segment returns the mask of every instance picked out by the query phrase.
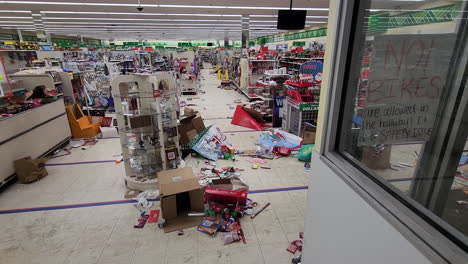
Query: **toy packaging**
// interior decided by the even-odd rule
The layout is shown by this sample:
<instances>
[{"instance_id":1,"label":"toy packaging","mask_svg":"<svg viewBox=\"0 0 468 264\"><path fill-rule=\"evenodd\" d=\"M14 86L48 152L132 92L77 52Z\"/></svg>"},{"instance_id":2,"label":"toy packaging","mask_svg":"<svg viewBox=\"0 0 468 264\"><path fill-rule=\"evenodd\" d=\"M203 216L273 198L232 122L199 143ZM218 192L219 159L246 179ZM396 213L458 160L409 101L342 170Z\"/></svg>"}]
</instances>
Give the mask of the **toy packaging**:
<instances>
[{"instance_id":1,"label":"toy packaging","mask_svg":"<svg viewBox=\"0 0 468 264\"><path fill-rule=\"evenodd\" d=\"M219 220L212 221L205 218L197 228L197 230L210 235L213 236L215 236L220 226L219 221Z\"/></svg>"}]
</instances>

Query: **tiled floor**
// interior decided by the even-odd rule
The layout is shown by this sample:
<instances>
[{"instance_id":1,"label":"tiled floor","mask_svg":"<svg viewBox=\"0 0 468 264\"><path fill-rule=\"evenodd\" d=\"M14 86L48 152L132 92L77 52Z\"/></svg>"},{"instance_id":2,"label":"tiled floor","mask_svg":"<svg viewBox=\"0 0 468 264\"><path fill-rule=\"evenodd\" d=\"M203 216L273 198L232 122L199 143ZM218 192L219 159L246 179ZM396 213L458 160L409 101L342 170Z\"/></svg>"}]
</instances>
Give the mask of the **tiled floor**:
<instances>
[{"instance_id":1,"label":"tiled floor","mask_svg":"<svg viewBox=\"0 0 468 264\"><path fill-rule=\"evenodd\" d=\"M298 239L298 233L303 230L304 208L307 190L293 190L295 191L265 192L252 194L248 196L259 203L271 202L271 206L253 220L247 217L242 218L242 222L247 244L237 243L224 246L219 235L213 238L192 228L186 229L183 236L178 236L176 232L166 234L154 224L148 224L142 229L132 228L140 213L130 204L122 204L8 214L0 214L0 263L80 263L84 264L99 263L166 263L170 264L189 263L247 263L284 264L289 263L293 255L285 251L290 241ZM37 182L27 185L15 184L0 193L0 210L121 200L126 190L123 179L123 164L108 163L98 163L55 166L48 166L49 176ZM217 88L219 81L204 69L202 86L206 93L199 96L184 96L183 101L198 105L193 107L202 113L206 125L215 124L226 131L231 143L240 148L251 149L259 132L228 132L232 131L244 131L249 129L229 124L234 110L229 107L235 99L246 99L236 91L228 91ZM310 174L305 172L302 163L291 157L267 162L271 170L251 169L251 164L241 158L237 161L218 161L219 165L232 165L244 169L241 178L250 185L251 190L301 186L308 185L308 178ZM119 139L101 139L98 143L87 150L75 149L71 155L50 160L49 163L57 163L112 160L121 153ZM202 166L198 159L189 159L186 164L196 171ZM160 208L157 201L155 207Z\"/></svg>"}]
</instances>

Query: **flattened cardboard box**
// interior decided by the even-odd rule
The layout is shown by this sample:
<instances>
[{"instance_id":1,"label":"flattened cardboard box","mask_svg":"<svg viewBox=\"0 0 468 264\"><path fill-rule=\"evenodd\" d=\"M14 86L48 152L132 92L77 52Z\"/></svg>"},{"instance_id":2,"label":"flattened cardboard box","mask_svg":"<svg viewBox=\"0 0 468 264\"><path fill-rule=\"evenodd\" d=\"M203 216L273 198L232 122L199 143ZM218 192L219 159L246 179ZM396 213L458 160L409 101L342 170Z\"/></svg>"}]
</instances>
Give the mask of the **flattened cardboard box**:
<instances>
[{"instance_id":1,"label":"flattened cardboard box","mask_svg":"<svg viewBox=\"0 0 468 264\"><path fill-rule=\"evenodd\" d=\"M197 226L202 221L203 217L198 217L188 216L188 212L204 212L204 199L202 187L199 184L197 178L193 172L192 168L182 168L180 169L169 170L158 172L158 178L160 187L161 199L161 208L162 216L166 221L165 232L171 232L182 229Z\"/></svg>"}]
</instances>

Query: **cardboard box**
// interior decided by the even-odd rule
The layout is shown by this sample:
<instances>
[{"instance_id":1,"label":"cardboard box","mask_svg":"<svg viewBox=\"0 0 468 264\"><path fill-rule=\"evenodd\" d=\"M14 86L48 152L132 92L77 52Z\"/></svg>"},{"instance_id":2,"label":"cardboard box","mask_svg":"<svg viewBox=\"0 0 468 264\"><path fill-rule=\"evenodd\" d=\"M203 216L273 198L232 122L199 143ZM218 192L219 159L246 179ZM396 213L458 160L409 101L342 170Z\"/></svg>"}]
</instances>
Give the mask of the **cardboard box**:
<instances>
[{"instance_id":1,"label":"cardboard box","mask_svg":"<svg viewBox=\"0 0 468 264\"><path fill-rule=\"evenodd\" d=\"M391 166L390 159L392 146L390 145L385 145L385 147L383 151L377 154L374 151L371 147L363 147L362 153L362 157L361 162L371 169L381 170L384 169L389 169Z\"/></svg>"},{"instance_id":2,"label":"cardboard box","mask_svg":"<svg viewBox=\"0 0 468 264\"><path fill-rule=\"evenodd\" d=\"M185 118L181 120L179 126L178 125L178 130L180 137L179 142L184 145L185 144L189 143L189 141L199 133L203 131L206 128L202 119L200 115L196 114L198 115L193 115Z\"/></svg>"},{"instance_id":3,"label":"cardboard box","mask_svg":"<svg viewBox=\"0 0 468 264\"><path fill-rule=\"evenodd\" d=\"M303 134L303 145L311 144L315 144L316 130L316 128L314 127L310 127L306 126L304 129Z\"/></svg>"},{"instance_id":4,"label":"cardboard box","mask_svg":"<svg viewBox=\"0 0 468 264\"><path fill-rule=\"evenodd\" d=\"M30 183L46 177L48 173L45 167L46 158L32 159L29 156L24 158L14 161L15 172L18 178L21 183Z\"/></svg>"},{"instance_id":5,"label":"cardboard box","mask_svg":"<svg viewBox=\"0 0 468 264\"><path fill-rule=\"evenodd\" d=\"M236 177L231 177L233 178L217 179L213 179L211 184L210 185L211 188L223 189L227 190L242 191L247 191L249 190L249 186L243 182L240 178Z\"/></svg>"},{"instance_id":6,"label":"cardboard box","mask_svg":"<svg viewBox=\"0 0 468 264\"><path fill-rule=\"evenodd\" d=\"M201 222L203 217L188 216L188 212L204 212L204 200L202 187L199 184L197 178L193 172L192 168L182 168L180 169L169 170L158 172L158 177L160 188L162 217L166 220L166 225L164 228L165 233L196 226Z\"/></svg>"},{"instance_id":7,"label":"cardboard box","mask_svg":"<svg viewBox=\"0 0 468 264\"><path fill-rule=\"evenodd\" d=\"M198 111L194 109L187 107L185 107L184 110L184 116L188 116L187 117L194 115L197 115L198 113Z\"/></svg>"}]
</instances>

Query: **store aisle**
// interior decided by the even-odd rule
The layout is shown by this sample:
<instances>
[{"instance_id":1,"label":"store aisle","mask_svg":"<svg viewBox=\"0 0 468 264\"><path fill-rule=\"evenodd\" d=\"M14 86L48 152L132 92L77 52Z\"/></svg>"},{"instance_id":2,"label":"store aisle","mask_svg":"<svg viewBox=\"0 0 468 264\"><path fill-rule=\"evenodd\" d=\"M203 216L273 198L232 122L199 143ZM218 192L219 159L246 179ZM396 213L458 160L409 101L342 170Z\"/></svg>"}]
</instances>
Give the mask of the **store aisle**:
<instances>
[{"instance_id":1,"label":"store aisle","mask_svg":"<svg viewBox=\"0 0 468 264\"><path fill-rule=\"evenodd\" d=\"M253 192L248 197L260 203L271 202L271 206L253 220L245 216L242 221L247 244L238 243L223 246L220 236L213 238L192 228L184 230L184 236L178 236L176 232L166 234L153 224L148 224L142 229L132 228L140 213L128 202L123 200L126 189L123 179L123 164L114 163L115 156L121 153L119 138L102 139L88 150L74 149L71 155L49 160L47 168L49 175L40 181L27 185L15 184L0 193L0 224L2 228L0 235L0 263L174 263L270 263L289 263L293 255L285 251L290 241L298 239L298 233L303 231L304 206L310 173L304 171L303 164L292 157L269 161L270 170L251 169L251 164L241 158L237 161L218 161L218 166L229 165L244 169L241 178L248 184ZM194 96L183 96L182 100L201 112L206 125L216 124L225 132L232 144L240 148L252 149L259 132L229 124L233 113L236 99L247 100L236 91L229 91L217 88L220 82L206 70L202 70L201 89L207 93ZM199 171L203 159L187 159L187 165ZM155 208L159 208L159 202L155 202Z\"/></svg>"}]
</instances>

